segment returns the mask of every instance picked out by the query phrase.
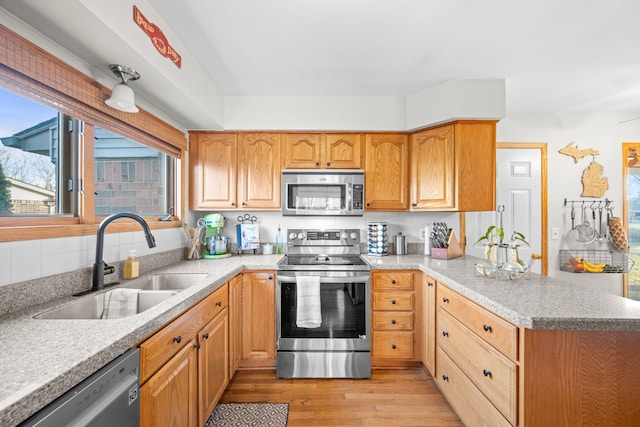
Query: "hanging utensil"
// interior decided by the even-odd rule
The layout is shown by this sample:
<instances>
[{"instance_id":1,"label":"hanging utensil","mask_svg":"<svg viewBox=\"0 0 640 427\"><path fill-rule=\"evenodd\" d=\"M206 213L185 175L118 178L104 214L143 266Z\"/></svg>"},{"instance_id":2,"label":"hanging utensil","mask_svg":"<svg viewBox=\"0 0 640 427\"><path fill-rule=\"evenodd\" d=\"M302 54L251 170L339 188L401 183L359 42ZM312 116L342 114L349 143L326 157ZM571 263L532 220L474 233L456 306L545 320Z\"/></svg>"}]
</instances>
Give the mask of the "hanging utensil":
<instances>
[{"instance_id":1,"label":"hanging utensil","mask_svg":"<svg viewBox=\"0 0 640 427\"><path fill-rule=\"evenodd\" d=\"M587 208L583 204L581 210L582 211L581 218L581 224L576 227L576 229L578 232L577 241L581 243L590 243L594 241L596 237L596 232L591 226L586 213Z\"/></svg>"}]
</instances>

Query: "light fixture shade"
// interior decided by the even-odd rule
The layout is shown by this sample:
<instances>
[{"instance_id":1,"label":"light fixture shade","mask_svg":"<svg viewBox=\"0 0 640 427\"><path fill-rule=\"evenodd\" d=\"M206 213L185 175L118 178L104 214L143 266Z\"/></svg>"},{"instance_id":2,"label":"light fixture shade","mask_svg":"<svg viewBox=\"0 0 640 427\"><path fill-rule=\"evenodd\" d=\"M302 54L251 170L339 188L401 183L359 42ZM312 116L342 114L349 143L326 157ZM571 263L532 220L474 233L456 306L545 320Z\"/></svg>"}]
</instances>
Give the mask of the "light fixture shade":
<instances>
[{"instance_id":1,"label":"light fixture shade","mask_svg":"<svg viewBox=\"0 0 640 427\"><path fill-rule=\"evenodd\" d=\"M125 83L120 83L114 86L111 97L105 100L106 104L115 109L127 112L134 113L138 112L139 110L135 104L135 95L133 90Z\"/></svg>"}]
</instances>

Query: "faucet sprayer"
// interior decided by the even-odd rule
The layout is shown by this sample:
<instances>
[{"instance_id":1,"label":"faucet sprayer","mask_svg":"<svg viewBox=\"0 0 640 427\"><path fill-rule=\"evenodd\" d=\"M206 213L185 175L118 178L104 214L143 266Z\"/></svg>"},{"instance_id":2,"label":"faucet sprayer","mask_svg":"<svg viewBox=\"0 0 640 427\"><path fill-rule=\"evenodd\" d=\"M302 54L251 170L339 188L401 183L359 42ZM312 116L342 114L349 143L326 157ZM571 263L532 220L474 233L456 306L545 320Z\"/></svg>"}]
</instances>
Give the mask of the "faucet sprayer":
<instances>
[{"instance_id":1,"label":"faucet sprayer","mask_svg":"<svg viewBox=\"0 0 640 427\"><path fill-rule=\"evenodd\" d=\"M115 213L105 218L98 227L97 232L96 255L95 262L93 268L93 274L92 291L101 290L104 286L104 275L114 273L115 267L106 265L103 259L104 239L105 228L114 220L120 218L129 218L138 222L142 227L144 231L146 240L149 248L152 248L156 246L154 237L153 236L146 221L140 216L136 214L128 212L121 212L119 213Z\"/></svg>"}]
</instances>

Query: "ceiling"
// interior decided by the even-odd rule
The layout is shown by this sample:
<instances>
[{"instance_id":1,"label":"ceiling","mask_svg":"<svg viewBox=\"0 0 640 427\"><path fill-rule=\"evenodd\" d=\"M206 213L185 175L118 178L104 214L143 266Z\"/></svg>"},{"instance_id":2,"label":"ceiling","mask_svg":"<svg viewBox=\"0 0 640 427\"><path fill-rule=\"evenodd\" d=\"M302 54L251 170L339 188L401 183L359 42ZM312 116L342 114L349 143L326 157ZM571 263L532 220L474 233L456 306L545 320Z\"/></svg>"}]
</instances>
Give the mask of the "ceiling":
<instances>
[{"instance_id":1,"label":"ceiling","mask_svg":"<svg viewBox=\"0 0 640 427\"><path fill-rule=\"evenodd\" d=\"M176 36L224 95L247 96L407 96L452 79L504 79L506 86L506 112L640 112L640 38L637 33L640 4L637 0L542 0L532 1L496 0L196 0L141 0L132 4L149 4L163 20L157 23ZM123 58L126 66L135 63L136 51L126 52L126 40L107 40L108 34L83 7L73 4L94 3L101 0L16 1L0 0L0 5L98 69L105 69L111 58ZM166 83L151 64L142 63L137 69L144 76L134 85L146 100L160 106L182 101L179 91L161 93L156 89ZM83 16L83 37L68 23L75 10ZM173 84L179 89L180 81L174 78Z\"/></svg>"}]
</instances>

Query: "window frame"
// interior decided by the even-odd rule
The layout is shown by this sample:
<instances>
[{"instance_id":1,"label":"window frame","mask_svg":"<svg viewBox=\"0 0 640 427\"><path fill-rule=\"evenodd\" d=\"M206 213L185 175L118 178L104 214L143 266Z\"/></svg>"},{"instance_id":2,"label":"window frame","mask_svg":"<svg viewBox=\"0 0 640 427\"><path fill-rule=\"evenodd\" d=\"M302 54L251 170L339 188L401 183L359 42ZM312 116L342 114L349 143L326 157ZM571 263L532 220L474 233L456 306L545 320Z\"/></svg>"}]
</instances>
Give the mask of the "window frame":
<instances>
[{"instance_id":1,"label":"window frame","mask_svg":"<svg viewBox=\"0 0 640 427\"><path fill-rule=\"evenodd\" d=\"M168 154L175 158L173 177L175 207L172 221L157 221L161 216L148 216L150 227L154 229L181 227L180 219L184 214L184 178L185 154L187 141L184 133L142 109L136 114L119 111L105 105L104 101L112 94L109 89L0 24L0 86L19 95L47 105L59 112L84 122L84 134L79 149L79 174L83 181L83 190L78 199L78 211L76 216L36 216L0 217L0 242L85 235L95 233L98 223L105 217L95 215L93 194L94 184L93 126L99 126ZM138 229L131 221L118 222L110 226L110 231L116 232Z\"/></svg>"}]
</instances>

